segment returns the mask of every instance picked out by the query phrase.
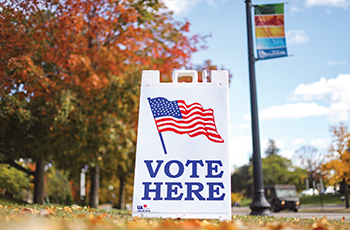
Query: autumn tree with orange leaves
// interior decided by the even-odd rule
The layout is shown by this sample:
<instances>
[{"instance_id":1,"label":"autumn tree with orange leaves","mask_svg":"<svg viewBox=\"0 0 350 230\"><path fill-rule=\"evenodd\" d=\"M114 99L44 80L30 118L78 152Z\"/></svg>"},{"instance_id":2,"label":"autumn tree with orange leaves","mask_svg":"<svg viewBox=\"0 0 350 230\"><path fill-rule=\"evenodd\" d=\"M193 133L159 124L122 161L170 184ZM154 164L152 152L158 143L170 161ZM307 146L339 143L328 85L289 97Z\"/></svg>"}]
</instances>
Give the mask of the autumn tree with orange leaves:
<instances>
[{"instance_id":1,"label":"autumn tree with orange leaves","mask_svg":"<svg viewBox=\"0 0 350 230\"><path fill-rule=\"evenodd\" d=\"M332 126L330 130L332 135L333 139L332 143L330 147L328 157L329 161L323 165L323 169L328 172L329 172L331 176L331 180L335 183L343 182L344 186L344 189L346 205L346 208L349 208L348 189L348 183L350 179L350 133L347 126L342 123L338 126Z\"/></svg>"},{"instance_id":2,"label":"autumn tree with orange leaves","mask_svg":"<svg viewBox=\"0 0 350 230\"><path fill-rule=\"evenodd\" d=\"M169 77L172 71L184 67L189 69L191 54L201 49L205 37L188 35L190 23L173 21L172 15L159 0L128 0L124 1L106 0L7 0L0 3L0 125L0 162L7 163L29 174L34 175L35 181L34 201L40 204L44 203L44 171L46 163L50 162L70 172L72 177L76 177L85 165L89 166L91 184L90 205L96 208L98 201L99 174L108 179L108 173L115 172L121 180L132 173L135 145L140 78L142 69L159 69L163 78ZM33 160L37 164L34 172L19 166L16 162L20 158Z\"/></svg>"}]
</instances>

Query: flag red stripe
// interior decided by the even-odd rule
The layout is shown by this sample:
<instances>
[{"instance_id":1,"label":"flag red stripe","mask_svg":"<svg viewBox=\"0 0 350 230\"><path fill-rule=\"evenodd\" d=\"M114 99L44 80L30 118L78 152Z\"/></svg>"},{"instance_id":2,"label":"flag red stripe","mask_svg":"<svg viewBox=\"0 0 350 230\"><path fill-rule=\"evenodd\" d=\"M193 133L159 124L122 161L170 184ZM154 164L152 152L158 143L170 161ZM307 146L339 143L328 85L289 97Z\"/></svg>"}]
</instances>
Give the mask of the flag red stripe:
<instances>
[{"instance_id":1,"label":"flag red stripe","mask_svg":"<svg viewBox=\"0 0 350 230\"><path fill-rule=\"evenodd\" d=\"M199 103L195 103L188 105L182 100L178 100L178 105L183 119L180 119L172 117L160 117L155 119L156 126L159 132L171 131L180 134L188 134L191 138L199 135L204 135L210 140L214 142L220 143L224 142L217 130L214 118L214 113L212 109L204 109Z\"/></svg>"},{"instance_id":2,"label":"flag red stripe","mask_svg":"<svg viewBox=\"0 0 350 230\"><path fill-rule=\"evenodd\" d=\"M214 138L217 137L212 134L210 134L203 130L199 130L199 132L182 132L177 129L170 127L163 130L161 131L170 131L174 132L178 134L187 134L191 137L199 136L200 135L204 135L210 140L214 142L221 143L225 141L218 135L217 139ZM196 129L195 131L197 131Z\"/></svg>"},{"instance_id":3,"label":"flag red stripe","mask_svg":"<svg viewBox=\"0 0 350 230\"><path fill-rule=\"evenodd\" d=\"M178 125L176 123L170 122L169 123L165 123L161 124L157 123L159 131L161 131L165 128L169 126L176 128L180 130L189 131L191 131L193 128L200 127L205 130L209 130L217 132L214 125L209 125L203 122L197 122L193 124L184 126Z\"/></svg>"},{"instance_id":4,"label":"flag red stripe","mask_svg":"<svg viewBox=\"0 0 350 230\"><path fill-rule=\"evenodd\" d=\"M200 111L197 109L189 111L183 111L180 109L182 116L185 118L192 116L198 114L196 115L207 116L212 116L213 118L213 112L211 111L204 112Z\"/></svg>"},{"instance_id":5,"label":"flag red stripe","mask_svg":"<svg viewBox=\"0 0 350 230\"><path fill-rule=\"evenodd\" d=\"M202 122L210 123L215 125L215 123L212 119L208 117L204 117L204 118L200 116L193 117L186 119L177 119L172 117L168 117L156 118L156 122L160 124L173 121L176 123L181 124L190 124L199 120L204 121Z\"/></svg>"}]
</instances>

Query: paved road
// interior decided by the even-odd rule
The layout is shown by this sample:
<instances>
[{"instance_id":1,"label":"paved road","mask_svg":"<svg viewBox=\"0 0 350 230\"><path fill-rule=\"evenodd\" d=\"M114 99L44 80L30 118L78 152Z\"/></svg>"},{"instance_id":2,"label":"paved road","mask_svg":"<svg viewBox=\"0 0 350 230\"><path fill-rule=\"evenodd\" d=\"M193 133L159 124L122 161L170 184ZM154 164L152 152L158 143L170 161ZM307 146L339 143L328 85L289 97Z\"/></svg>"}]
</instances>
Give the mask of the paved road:
<instances>
[{"instance_id":1,"label":"paved road","mask_svg":"<svg viewBox=\"0 0 350 230\"><path fill-rule=\"evenodd\" d=\"M300 212L295 212L286 210L276 213L272 212L271 214L275 217L301 218L311 218L309 219L316 217L319 219L325 216L330 220L340 220L344 217L345 217L345 221L350 222L350 213L341 213L341 210L344 210L344 205L326 205L325 204L324 209L330 209L335 210L339 209L339 212L326 213L324 212L309 212L311 209L316 210L321 210L321 206L311 206L303 207L303 205L299 211ZM233 207L232 210L232 215L249 215L251 211L248 207ZM110 204L106 204L104 205L100 205L99 208L102 209L110 209L112 208ZM303 211L308 211L306 212Z\"/></svg>"},{"instance_id":2,"label":"paved road","mask_svg":"<svg viewBox=\"0 0 350 230\"><path fill-rule=\"evenodd\" d=\"M342 213L340 209L344 209L344 205L340 206L337 205L333 206L328 206L323 208L339 209L339 212L335 212L327 213L318 211L312 212L303 212L303 210L307 211L307 209L311 210L309 209L321 210L321 206L307 207L303 207L297 212L286 210L276 213L272 212L271 214L275 217L279 217L298 218L313 218L317 217L318 219L323 217L325 216L330 220L340 220L344 217L345 217L345 221L350 222L350 213ZM232 208L232 215L249 215L251 211L248 207L236 207Z\"/></svg>"}]
</instances>

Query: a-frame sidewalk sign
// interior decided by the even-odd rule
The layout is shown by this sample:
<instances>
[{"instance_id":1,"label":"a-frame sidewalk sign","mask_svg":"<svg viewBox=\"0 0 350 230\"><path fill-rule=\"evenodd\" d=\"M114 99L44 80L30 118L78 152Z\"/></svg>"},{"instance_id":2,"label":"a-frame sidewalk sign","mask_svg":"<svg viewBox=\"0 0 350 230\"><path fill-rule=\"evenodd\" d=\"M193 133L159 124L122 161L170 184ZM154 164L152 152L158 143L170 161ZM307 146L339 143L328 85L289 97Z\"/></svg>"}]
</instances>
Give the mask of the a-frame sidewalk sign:
<instances>
[{"instance_id":1,"label":"a-frame sidewalk sign","mask_svg":"<svg viewBox=\"0 0 350 230\"><path fill-rule=\"evenodd\" d=\"M160 71L148 70L142 73L137 144L136 149L136 156L132 215L147 218L186 218L231 220L231 193L229 155L229 123L228 100L228 72L224 70L218 71L211 71L211 81L207 83L205 75L203 82L198 82L198 73L194 70L180 70L174 71L171 82L160 82ZM185 76L193 77L191 83L179 83L178 78Z\"/></svg>"}]
</instances>

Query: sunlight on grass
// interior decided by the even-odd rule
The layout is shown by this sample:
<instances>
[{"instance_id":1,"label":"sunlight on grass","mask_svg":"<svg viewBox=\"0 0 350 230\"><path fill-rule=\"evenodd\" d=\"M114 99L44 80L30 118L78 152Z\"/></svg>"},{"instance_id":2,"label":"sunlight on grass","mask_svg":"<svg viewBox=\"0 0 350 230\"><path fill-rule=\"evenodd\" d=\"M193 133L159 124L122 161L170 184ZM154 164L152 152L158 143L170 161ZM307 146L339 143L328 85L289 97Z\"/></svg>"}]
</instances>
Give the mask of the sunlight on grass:
<instances>
[{"instance_id":1,"label":"sunlight on grass","mask_svg":"<svg viewBox=\"0 0 350 230\"><path fill-rule=\"evenodd\" d=\"M314 229L322 230L325 229L350 229L350 223L343 221L331 221L324 218L319 219L315 218L311 219L291 218L280 218L261 216L246 216L234 215L231 221L207 220L160 219L154 218L150 219L132 218L130 211L93 209L88 207L81 207L76 205L70 206L59 206L47 205L43 206L37 205L15 205L0 205L0 229L11 229L15 230L24 229L65 229L69 230L78 229L122 229L120 230L129 229L139 230L146 229L176 229L180 230L203 229L209 230L240 229Z\"/></svg>"}]
</instances>

